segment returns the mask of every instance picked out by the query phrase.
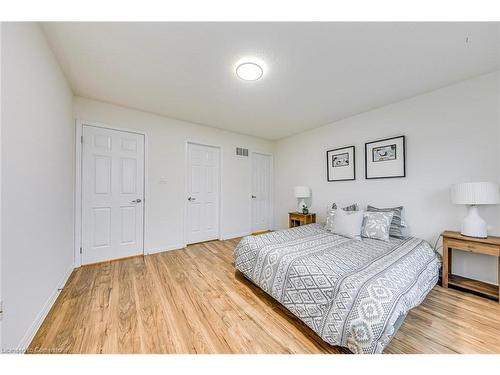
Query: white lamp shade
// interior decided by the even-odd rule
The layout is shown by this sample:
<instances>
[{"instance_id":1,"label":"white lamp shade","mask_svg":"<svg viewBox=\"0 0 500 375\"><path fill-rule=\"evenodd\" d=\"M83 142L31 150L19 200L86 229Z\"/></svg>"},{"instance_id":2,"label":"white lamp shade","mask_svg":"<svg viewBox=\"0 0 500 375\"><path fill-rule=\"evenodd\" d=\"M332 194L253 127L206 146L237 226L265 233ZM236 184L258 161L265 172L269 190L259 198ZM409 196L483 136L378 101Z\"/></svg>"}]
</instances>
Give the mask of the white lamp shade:
<instances>
[{"instance_id":1,"label":"white lamp shade","mask_svg":"<svg viewBox=\"0 0 500 375\"><path fill-rule=\"evenodd\" d=\"M463 183L452 185L451 194L452 203L457 204L473 205L496 204L500 202L499 189L498 184L493 182L471 182L467 183Z\"/></svg>"},{"instance_id":2,"label":"white lamp shade","mask_svg":"<svg viewBox=\"0 0 500 375\"><path fill-rule=\"evenodd\" d=\"M298 186L294 187L294 194L296 198L309 198L310 196L310 189L306 186Z\"/></svg>"}]
</instances>

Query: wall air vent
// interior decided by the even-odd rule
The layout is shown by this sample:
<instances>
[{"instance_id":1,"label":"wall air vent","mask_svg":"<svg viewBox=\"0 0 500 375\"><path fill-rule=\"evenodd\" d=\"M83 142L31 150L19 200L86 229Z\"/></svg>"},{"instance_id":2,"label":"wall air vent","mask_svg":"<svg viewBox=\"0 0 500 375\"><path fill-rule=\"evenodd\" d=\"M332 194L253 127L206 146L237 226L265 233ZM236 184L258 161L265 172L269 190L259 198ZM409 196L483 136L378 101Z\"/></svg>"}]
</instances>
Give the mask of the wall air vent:
<instances>
[{"instance_id":1,"label":"wall air vent","mask_svg":"<svg viewBox=\"0 0 500 375\"><path fill-rule=\"evenodd\" d=\"M245 148L236 147L236 154L237 156L248 157L249 153L249 150Z\"/></svg>"}]
</instances>

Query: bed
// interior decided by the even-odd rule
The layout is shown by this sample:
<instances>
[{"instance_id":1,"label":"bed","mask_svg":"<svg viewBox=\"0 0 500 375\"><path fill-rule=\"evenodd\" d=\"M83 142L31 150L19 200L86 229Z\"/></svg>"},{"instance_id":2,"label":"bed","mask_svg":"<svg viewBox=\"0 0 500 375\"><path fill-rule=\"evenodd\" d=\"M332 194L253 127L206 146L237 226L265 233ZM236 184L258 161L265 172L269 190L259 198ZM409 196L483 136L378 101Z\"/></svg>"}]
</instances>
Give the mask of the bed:
<instances>
[{"instance_id":1,"label":"bed","mask_svg":"<svg viewBox=\"0 0 500 375\"><path fill-rule=\"evenodd\" d=\"M402 239L391 238L389 242L371 239L355 240L332 234L321 224L312 224L255 236L244 237L234 250L235 266L247 278L279 302L320 336L323 340L332 345L347 347L354 353L382 353L410 309L419 305L437 282L441 263L439 256L427 242L413 237Z\"/></svg>"}]
</instances>

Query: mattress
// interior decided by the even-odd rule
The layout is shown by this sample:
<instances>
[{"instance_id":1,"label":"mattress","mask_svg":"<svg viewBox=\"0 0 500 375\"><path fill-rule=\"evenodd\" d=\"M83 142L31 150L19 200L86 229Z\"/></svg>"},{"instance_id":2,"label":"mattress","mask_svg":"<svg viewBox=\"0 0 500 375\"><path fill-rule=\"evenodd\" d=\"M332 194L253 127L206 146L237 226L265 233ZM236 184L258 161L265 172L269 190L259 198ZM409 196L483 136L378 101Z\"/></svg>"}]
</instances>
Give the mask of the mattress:
<instances>
[{"instance_id":1,"label":"mattress","mask_svg":"<svg viewBox=\"0 0 500 375\"><path fill-rule=\"evenodd\" d=\"M439 256L426 241L416 238L392 239L388 242L370 239L356 240L336 235L326 231L323 224L311 224L256 236L244 237L234 250L235 266L247 278L279 302L318 334L327 343L349 348L353 353L382 353L409 310L420 304L437 282L441 262Z\"/></svg>"}]
</instances>

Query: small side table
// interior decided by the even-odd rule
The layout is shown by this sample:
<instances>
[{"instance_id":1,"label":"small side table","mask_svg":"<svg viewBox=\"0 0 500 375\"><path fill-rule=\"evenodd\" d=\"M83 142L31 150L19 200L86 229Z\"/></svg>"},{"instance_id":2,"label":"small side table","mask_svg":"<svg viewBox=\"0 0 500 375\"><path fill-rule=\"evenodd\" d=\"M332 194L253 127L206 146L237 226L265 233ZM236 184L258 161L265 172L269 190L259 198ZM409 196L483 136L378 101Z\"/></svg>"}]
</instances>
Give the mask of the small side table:
<instances>
[{"instance_id":1,"label":"small side table","mask_svg":"<svg viewBox=\"0 0 500 375\"><path fill-rule=\"evenodd\" d=\"M459 232L449 231L442 232L443 240L443 259L442 286L445 288L452 286L468 291L474 292L480 294L489 298L499 300L500 290L500 286L495 285L472 279L452 274L452 249L474 253L484 254L498 257L498 272L500 281L500 237L496 237L490 236L486 238L478 238L463 236Z\"/></svg>"},{"instance_id":2,"label":"small side table","mask_svg":"<svg viewBox=\"0 0 500 375\"><path fill-rule=\"evenodd\" d=\"M297 212L290 212L289 215L289 228L291 228L303 225L314 223L316 222L316 214L314 213L305 214Z\"/></svg>"}]
</instances>

